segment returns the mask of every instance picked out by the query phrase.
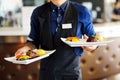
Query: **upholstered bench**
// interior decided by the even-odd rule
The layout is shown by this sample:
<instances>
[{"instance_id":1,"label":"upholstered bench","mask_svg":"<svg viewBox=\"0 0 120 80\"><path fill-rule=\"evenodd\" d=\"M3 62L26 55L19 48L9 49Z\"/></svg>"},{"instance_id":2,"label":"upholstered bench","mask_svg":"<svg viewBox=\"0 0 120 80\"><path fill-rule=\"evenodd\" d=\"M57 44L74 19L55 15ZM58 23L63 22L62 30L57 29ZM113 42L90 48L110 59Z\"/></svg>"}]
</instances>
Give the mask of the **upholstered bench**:
<instances>
[{"instance_id":1,"label":"upholstered bench","mask_svg":"<svg viewBox=\"0 0 120 80\"><path fill-rule=\"evenodd\" d=\"M115 40L113 42L108 44L107 46L100 46L99 48L92 52L89 52L85 51L84 54L81 59L81 63L83 80L96 80L103 79L116 74L119 73L120 73L120 38L110 38Z\"/></svg>"}]
</instances>

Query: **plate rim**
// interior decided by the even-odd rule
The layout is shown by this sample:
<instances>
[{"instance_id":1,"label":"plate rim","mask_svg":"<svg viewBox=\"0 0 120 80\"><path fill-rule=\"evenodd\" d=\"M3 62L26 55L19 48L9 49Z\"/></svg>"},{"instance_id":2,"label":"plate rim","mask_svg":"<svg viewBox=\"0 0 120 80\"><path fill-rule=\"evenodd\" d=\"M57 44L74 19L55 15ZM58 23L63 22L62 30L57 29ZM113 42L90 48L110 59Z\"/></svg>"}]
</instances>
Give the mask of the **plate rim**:
<instances>
[{"instance_id":1,"label":"plate rim","mask_svg":"<svg viewBox=\"0 0 120 80\"><path fill-rule=\"evenodd\" d=\"M26 60L21 60L23 61L17 60L16 60L15 56L7 57L6 57L3 59L9 62L11 62L17 64L28 64L39 60L43 59L47 57L56 51L57 50L45 50L46 52L50 52L48 54L34 58ZM14 60L11 60L12 59Z\"/></svg>"},{"instance_id":2,"label":"plate rim","mask_svg":"<svg viewBox=\"0 0 120 80\"><path fill-rule=\"evenodd\" d=\"M74 47L77 46L75 47L82 46L89 46L96 45L100 46L107 45L109 43L114 41L115 40L111 40L99 42L85 42L87 41L83 42L75 42L65 41L66 38L61 38L62 41L70 46Z\"/></svg>"}]
</instances>

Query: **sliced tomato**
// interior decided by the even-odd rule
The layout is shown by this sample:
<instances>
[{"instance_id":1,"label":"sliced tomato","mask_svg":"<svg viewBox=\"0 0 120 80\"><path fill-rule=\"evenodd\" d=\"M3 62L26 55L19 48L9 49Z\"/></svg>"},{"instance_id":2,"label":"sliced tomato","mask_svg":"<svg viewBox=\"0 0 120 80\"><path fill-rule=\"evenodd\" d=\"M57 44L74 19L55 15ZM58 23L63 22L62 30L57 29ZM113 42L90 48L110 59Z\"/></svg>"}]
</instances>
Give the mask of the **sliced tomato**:
<instances>
[{"instance_id":1,"label":"sliced tomato","mask_svg":"<svg viewBox=\"0 0 120 80\"><path fill-rule=\"evenodd\" d=\"M17 55L16 58L18 59L23 55Z\"/></svg>"}]
</instances>

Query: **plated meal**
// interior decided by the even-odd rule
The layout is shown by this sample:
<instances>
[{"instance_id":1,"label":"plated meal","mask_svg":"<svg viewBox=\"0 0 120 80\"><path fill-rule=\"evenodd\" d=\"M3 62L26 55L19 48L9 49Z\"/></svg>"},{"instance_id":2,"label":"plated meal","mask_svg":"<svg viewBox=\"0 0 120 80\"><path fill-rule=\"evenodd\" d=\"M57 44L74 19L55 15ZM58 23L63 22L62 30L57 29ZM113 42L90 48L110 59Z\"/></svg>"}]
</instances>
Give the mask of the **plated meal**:
<instances>
[{"instance_id":1,"label":"plated meal","mask_svg":"<svg viewBox=\"0 0 120 80\"><path fill-rule=\"evenodd\" d=\"M29 50L25 53L27 54L14 56L12 57L8 57L4 58L5 60L16 64L29 64L36 61L43 59L54 53L56 50L46 50L40 49L37 49L33 50Z\"/></svg>"},{"instance_id":2,"label":"plated meal","mask_svg":"<svg viewBox=\"0 0 120 80\"><path fill-rule=\"evenodd\" d=\"M77 37L68 37L67 36L66 41L76 42L79 42L81 40Z\"/></svg>"},{"instance_id":3,"label":"plated meal","mask_svg":"<svg viewBox=\"0 0 120 80\"><path fill-rule=\"evenodd\" d=\"M25 53L27 54L21 55L14 56L16 57L16 60L25 60L34 58L42 56L46 54L45 50L41 49L37 49L35 50L29 50Z\"/></svg>"},{"instance_id":4,"label":"plated meal","mask_svg":"<svg viewBox=\"0 0 120 80\"><path fill-rule=\"evenodd\" d=\"M98 45L99 46L107 45L109 43L113 41L114 40L108 40L104 38L100 35L92 36L94 35L91 36L87 39L81 39L75 36L65 38L61 38L62 41L72 47L86 46Z\"/></svg>"}]
</instances>

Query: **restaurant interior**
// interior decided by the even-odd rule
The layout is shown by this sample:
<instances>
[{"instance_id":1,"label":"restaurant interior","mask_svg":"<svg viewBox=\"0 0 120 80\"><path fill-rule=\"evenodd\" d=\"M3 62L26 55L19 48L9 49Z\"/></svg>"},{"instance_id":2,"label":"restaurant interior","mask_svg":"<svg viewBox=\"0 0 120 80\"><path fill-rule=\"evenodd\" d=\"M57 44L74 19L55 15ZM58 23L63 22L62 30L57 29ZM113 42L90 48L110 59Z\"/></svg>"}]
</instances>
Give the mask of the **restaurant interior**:
<instances>
[{"instance_id":1,"label":"restaurant interior","mask_svg":"<svg viewBox=\"0 0 120 80\"><path fill-rule=\"evenodd\" d=\"M33 10L36 7L46 3L50 1L40 0L0 0L0 80L39 80L40 61L37 61L27 65L18 64L14 64L5 60L4 58L14 56L16 50L24 45L26 41L26 39L30 31L30 17ZM70 0L78 2L83 5L86 6L91 13L93 20L93 25L96 32L96 33L101 35L105 38L109 40L113 40L112 42L104 46L100 46L95 50L91 52L87 51L84 51L84 53L81 57L80 63L82 71L82 80L120 80L120 32L120 18L115 19L113 12L114 8L114 3L116 2L120 2L119 0Z\"/></svg>"}]
</instances>

